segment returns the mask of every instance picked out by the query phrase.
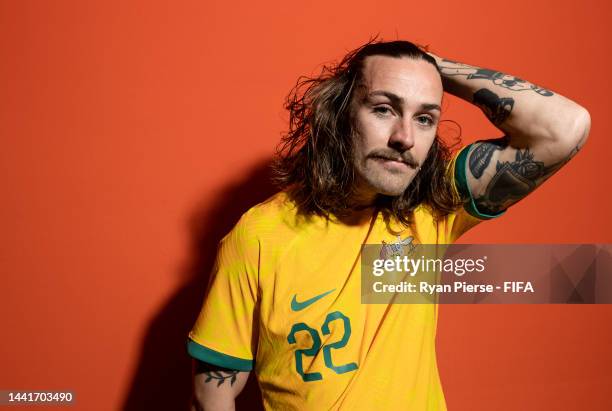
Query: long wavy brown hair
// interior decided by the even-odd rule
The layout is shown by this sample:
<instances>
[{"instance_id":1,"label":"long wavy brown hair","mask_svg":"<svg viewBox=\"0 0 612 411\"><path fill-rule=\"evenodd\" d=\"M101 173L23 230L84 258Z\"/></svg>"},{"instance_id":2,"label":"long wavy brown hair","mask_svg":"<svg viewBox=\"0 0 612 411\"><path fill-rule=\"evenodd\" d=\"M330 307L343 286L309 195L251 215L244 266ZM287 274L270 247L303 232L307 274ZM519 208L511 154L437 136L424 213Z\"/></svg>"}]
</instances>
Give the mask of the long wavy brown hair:
<instances>
[{"instance_id":1,"label":"long wavy brown hair","mask_svg":"<svg viewBox=\"0 0 612 411\"><path fill-rule=\"evenodd\" d=\"M357 86L361 85L364 60L369 56L376 55L422 59L438 67L435 60L420 47L408 41L395 41L387 42L373 40L350 52L337 64L325 65L317 77L300 77L296 85L286 98L285 107L289 112L289 129L279 144L273 166L274 181L289 194L303 213L310 214L343 216L348 214L356 180L353 153L356 130L354 124L351 106ZM437 134L427 157L420 170L402 195L394 197L379 195L376 200L376 205L402 222L408 224L412 222L412 211L420 204L426 204L437 217L446 215L457 208L461 202L452 188L452 181L446 170L451 157L451 149Z\"/></svg>"}]
</instances>

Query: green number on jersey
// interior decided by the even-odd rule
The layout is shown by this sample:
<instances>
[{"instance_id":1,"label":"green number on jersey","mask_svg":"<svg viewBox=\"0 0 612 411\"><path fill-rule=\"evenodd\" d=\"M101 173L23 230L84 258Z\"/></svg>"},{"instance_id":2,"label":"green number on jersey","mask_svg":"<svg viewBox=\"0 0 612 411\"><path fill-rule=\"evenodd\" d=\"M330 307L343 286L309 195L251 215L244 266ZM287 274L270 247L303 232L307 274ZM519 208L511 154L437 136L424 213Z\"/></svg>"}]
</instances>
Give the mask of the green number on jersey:
<instances>
[{"instance_id":1,"label":"green number on jersey","mask_svg":"<svg viewBox=\"0 0 612 411\"><path fill-rule=\"evenodd\" d=\"M321 328L323 335L329 335L331 331L329 326L331 322L338 320L342 320L344 327L344 334L340 340L323 346L323 352L325 365L337 374L340 374L356 370L359 366L354 362L342 365L334 365L332 357L332 349L339 349L346 346L351 336L351 330L350 319L340 311L336 311L328 314ZM292 327L287 339L290 344L296 344L295 333L302 331L307 331L311 336L313 343L311 347L307 349L297 349L295 352L296 370L302 377L305 382L315 381L323 379L322 374L317 372L311 373L305 373L303 367L303 355L313 357L318 353L321 348L321 338L318 332L304 323L295 323Z\"/></svg>"},{"instance_id":2,"label":"green number on jersey","mask_svg":"<svg viewBox=\"0 0 612 411\"><path fill-rule=\"evenodd\" d=\"M295 323L292 327L290 334L288 336L288 341L291 345L296 343L295 334L300 331L308 331L312 337L313 343L312 347L308 349L297 349L295 352L296 368L297 372L301 375L304 381L315 381L323 379L321 373L305 373L303 369L302 354L313 357L320 350L321 344L321 340L317 330L310 328L306 323Z\"/></svg>"},{"instance_id":3,"label":"green number on jersey","mask_svg":"<svg viewBox=\"0 0 612 411\"><path fill-rule=\"evenodd\" d=\"M344 333L342 339L334 343L326 344L323 348L324 358L326 366L338 374L340 374L352 371L358 368L356 362L349 363L344 365L334 366L332 359L331 350L334 349L338 349L346 346L351 335L351 327L349 318L339 311L336 311L328 314L322 328L323 335L329 335L330 333L329 325L332 321L340 319L344 322Z\"/></svg>"}]
</instances>

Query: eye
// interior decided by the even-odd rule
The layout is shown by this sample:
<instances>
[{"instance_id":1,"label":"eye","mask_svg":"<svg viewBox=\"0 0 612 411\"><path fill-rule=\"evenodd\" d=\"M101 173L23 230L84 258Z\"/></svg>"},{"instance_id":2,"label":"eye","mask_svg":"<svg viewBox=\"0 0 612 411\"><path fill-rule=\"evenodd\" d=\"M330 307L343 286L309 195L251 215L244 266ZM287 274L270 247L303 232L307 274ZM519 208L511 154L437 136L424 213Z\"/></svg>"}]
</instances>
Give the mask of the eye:
<instances>
[{"instance_id":1,"label":"eye","mask_svg":"<svg viewBox=\"0 0 612 411\"><path fill-rule=\"evenodd\" d=\"M391 108L388 106L385 105L381 106L377 106L373 108L373 112L381 117L384 117L393 114L393 112Z\"/></svg>"},{"instance_id":2,"label":"eye","mask_svg":"<svg viewBox=\"0 0 612 411\"><path fill-rule=\"evenodd\" d=\"M422 115L417 117L417 121L420 125L430 127L434 125L435 123L434 119L431 116L427 115Z\"/></svg>"}]
</instances>

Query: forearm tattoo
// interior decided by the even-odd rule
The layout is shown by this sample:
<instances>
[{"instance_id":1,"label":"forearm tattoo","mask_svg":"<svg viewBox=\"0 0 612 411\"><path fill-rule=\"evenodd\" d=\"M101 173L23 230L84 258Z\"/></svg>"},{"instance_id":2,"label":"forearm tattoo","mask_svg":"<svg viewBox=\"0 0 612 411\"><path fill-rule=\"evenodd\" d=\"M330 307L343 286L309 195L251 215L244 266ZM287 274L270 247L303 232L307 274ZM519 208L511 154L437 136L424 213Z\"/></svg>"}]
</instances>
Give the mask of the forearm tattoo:
<instances>
[{"instance_id":1,"label":"forearm tattoo","mask_svg":"<svg viewBox=\"0 0 612 411\"><path fill-rule=\"evenodd\" d=\"M440 72L446 76L465 76L467 80L476 79L490 80L494 84L513 91L519 91L532 90L538 94L546 97L553 96L555 93L520 78L500 72L484 68L480 68L446 59L442 59L442 63L439 64ZM449 63L452 65L444 65L444 63Z\"/></svg>"},{"instance_id":2,"label":"forearm tattoo","mask_svg":"<svg viewBox=\"0 0 612 411\"><path fill-rule=\"evenodd\" d=\"M514 161L498 161L495 167L495 173L487 186L484 194L474 199L477 208L482 212L494 214L505 209L531 192L541 183L571 159L579 150L579 144L562 161L548 166L534 158L534 154L527 148L517 150ZM494 151L504 149L508 143L507 138L479 144L470 155L468 164L471 172L475 178L480 178L490 162Z\"/></svg>"},{"instance_id":3,"label":"forearm tattoo","mask_svg":"<svg viewBox=\"0 0 612 411\"><path fill-rule=\"evenodd\" d=\"M237 377L237 375L240 371L223 368L199 361L196 361L196 374L202 374L206 375L205 383L216 383L216 386L219 387L227 381L231 385L235 384Z\"/></svg>"},{"instance_id":4,"label":"forearm tattoo","mask_svg":"<svg viewBox=\"0 0 612 411\"><path fill-rule=\"evenodd\" d=\"M514 99L507 97L500 97L495 93L487 89L483 88L474 93L473 100L474 104L480 108L494 125L499 126L508 118L514 106Z\"/></svg>"}]
</instances>

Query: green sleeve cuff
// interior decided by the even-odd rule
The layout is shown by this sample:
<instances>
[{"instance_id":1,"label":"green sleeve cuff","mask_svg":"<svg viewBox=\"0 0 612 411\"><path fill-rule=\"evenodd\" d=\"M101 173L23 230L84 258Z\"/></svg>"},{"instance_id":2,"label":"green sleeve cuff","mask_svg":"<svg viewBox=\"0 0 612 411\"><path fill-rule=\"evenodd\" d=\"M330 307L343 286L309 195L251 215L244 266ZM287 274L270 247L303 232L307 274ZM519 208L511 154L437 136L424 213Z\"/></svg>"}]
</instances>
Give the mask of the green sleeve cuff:
<instances>
[{"instance_id":1,"label":"green sleeve cuff","mask_svg":"<svg viewBox=\"0 0 612 411\"><path fill-rule=\"evenodd\" d=\"M500 212L495 214L488 214L480 212L477 208L473 197L467 183L466 166L467 156L473 145L471 144L461 150L456 160L454 173L458 191L462 199L464 199L464 208L468 213L474 217L482 220L486 220L498 217L504 214L506 210Z\"/></svg>"},{"instance_id":2,"label":"green sleeve cuff","mask_svg":"<svg viewBox=\"0 0 612 411\"><path fill-rule=\"evenodd\" d=\"M190 356L204 362L221 367L241 371L250 371L253 369L254 361L235 357L225 354L216 351L199 344L188 338L187 346L187 350Z\"/></svg>"}]
</instances>

